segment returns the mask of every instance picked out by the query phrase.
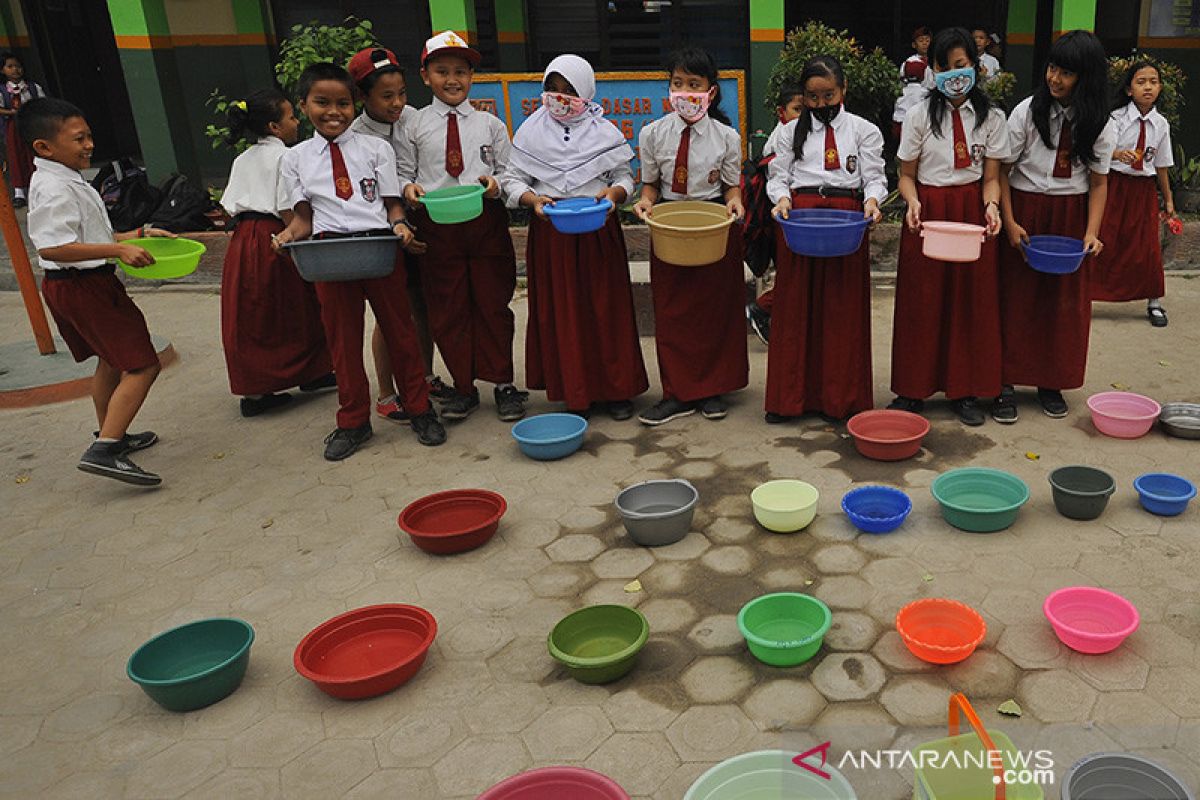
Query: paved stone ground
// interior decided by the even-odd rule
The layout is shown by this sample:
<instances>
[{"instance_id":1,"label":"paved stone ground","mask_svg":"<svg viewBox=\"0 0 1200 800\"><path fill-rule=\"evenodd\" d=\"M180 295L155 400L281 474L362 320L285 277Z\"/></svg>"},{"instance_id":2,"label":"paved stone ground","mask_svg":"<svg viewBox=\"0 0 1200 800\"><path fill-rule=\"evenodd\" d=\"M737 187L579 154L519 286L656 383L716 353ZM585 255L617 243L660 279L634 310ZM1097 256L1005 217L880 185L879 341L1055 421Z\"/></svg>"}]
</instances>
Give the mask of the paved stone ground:
<instances>
[{"instance_id":1,"label":"paved stone ground","mask_svg":"<svg viewBox=\"0 0 1200 800\"><path fill-rule=\"evenodd\" d=\"M0 613L5 637L0 666L0 795L16 797L471 797L499 779L536 765L581 764L611 775L634 796L676 799L709 764L763 747L801 751L829 738L835 763L844 749L903 747L942 736L948 693L966 691L986 721L1026 748L1053 749L1059 775L1083 753L1129 749L1167 764L1194 787L1200 779L1200 608L1198 510L1167 520L1141 512L1130 483L1141 472L1164 469L1199 478L1195 444L1152 434L1133 443L1104 438L1091 429L1085 395L1121 383L1162 400L1199 400L1200 282L1173 276L1168 282L1169 329L1153 330L1137 305L1097 307L1088 386L1071 394L1071 418L1049 421L1026 396L1019 425L965 430L938 404L926 449L916 460L888 465L860 459L844 436L818 420L768 427L760 418L766 351L752 339L752 388L737 396L727 421L690 418L657 430L594 418L583 452L551 465L523 459L488 401L437 450L421 449L407 429L380 424L365 451L337 466L321 460L321 440L333 424L334 397L309 397L276 416L244 421L227 389L217 331L218 299L207 291L160 289L136 294L155 331L170 337L182 360L163 374L139 420L163 441L138 459L167 478L161 490L146 492L83 475L73 467L94 426L88 401L0 413ZM440 632L421 674L393 694L360 703L328 699L292 670L292 649L309 628L343 610L383 600L420 603L437 617ZM214 614L248 619L258 633L246 682L233 697L185 716L162 711L124 676L125 659L143 640L170 626ZM650 620L652 635L634 673L608 687L586 687L572 681L546 654L545 635L562 615L595 601L636 604ZM734 617L745 600L777 588L810 591L834 608L834 626L819 656L803 667L777 670L755 662L740 640ZM473 553L436 559L417 550L396 528L397 511L423 494L452 487L487 487L504 493L510 506L496 539ZM1029 482L1033 497L1013 529L986 537L956 532L942 521L927 488L938 471L970 464L1010 469ZM1047 592L1071 583L1105 585L1133 599L1142 613L1142 628L1111 656L1083 657L1061 647L1040 613ZM900 605L921 596L951 596L980 608L989 625L984 646L961 666L934 669L908 656L891 624ZM693 534L668 548L642 549L629 543L610 503L621 486L658 476L687 476L702 492ZM773 477L803 477L822 491L818 518L805 533L768 534L752 520L748 492ZM1120 488L1099 522L1078 524L1055 515L1045 475L1067 462L1097 465L1115 474ZM838 508L843 491L860 482L887 482L910 491L915 511L902 530L887 536L857 535ZM847 774L864 800L911 797L910 773L850 770ZM881 283L875 293L877 402L886 403L892 291ZM0 341L28 338L18 295L0 293ZM1022 703L1023 719L1002 718L995 708L1009 697ZM555 410L536 396L531 411ZM622 590L637 577L644 591Z\"/></svg>"}]
</instances>

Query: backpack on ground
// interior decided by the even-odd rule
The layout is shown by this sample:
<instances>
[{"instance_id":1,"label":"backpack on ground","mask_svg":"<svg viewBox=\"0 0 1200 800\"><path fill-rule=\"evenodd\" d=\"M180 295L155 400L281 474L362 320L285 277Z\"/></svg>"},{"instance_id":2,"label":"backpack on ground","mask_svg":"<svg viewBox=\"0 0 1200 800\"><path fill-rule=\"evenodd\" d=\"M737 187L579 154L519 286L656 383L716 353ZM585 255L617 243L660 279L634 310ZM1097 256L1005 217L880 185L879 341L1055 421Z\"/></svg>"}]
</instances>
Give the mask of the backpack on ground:
<instances>
[{"instance_id":1,"label":"backpack on ground","mask_svg":"<svg viewBox=\"0 0 1200 800\"><path fill-rule=\"evenodd\" d=\"M161 187L162 201L150 216L149 222L155 227L177 233L209 230L213 227L211 221L205 214L212 209L214 204L206 190L191 181L184 175L174 174L165 181Z\"/></svg>"},{"instance_id":2,"label":"backpack on ground","mask_svg":"<svg viewBox=\"0 0 1200 800\"><path fill-rule=\"evenodd\" d=\"M150 184L146 171L127 157L103 165L91 183L103 199L114 231L121 232L134 230L146 223L162 201L162 195L159 189Z\"/></svg>"}]
</instances>

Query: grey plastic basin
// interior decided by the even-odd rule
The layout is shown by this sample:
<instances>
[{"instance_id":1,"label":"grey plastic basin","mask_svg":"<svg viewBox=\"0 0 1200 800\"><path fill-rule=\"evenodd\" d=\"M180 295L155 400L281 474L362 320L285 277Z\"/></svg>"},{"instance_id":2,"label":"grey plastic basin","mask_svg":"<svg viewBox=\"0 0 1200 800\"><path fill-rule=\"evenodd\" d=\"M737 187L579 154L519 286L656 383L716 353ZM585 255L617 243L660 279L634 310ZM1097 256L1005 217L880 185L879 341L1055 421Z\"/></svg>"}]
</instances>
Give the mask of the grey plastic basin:
<instances>
[{"instance_id":1,"label":"grey plastic basin","mask_svg":"<svg viewBox=\"0 0 1200 800\"><path fill-rule=\"evenodd\" d=\"M1055 469L1049 476L1055 507L1063 516L1078 520L1093 520L1101 515L1116 487L1115 481L1111 475L1100 469L1079 465L1072 465Z\"/></svg>"},{"instance_id":2,"label":"grey plastic basin","mask_svg":"<svg viewBox=\"0 0 1200 800\"><path fill-rule=\"evenodd\" d=\"M631 538L636 543L646 546L662 546L676 542L684 538L690 530L699 494L693 485L682 479L669 479L642 482L626 488L617 495L615 505Z\"/></svg>"},{"instance_id":3,"label":"grey plastic basin","mask_svg":"<svg viewBox=\"0 0 1200 800\"><path fill-rule=\"evenodd\" d=\"M1195 796L1180 779L1164 768L1146 758L1125 754L1094 754L1085 757L1076 763L1063 778L1061 800L1195 800Z\"/></svg>"},{"instance_id":4,"label":"grey plastic basin","mask_svg":"<svg viewBox=\"0 0 1200 800\"><path fill-rule=\"evenodd\" d=\"M285 244L284 247L291 256L302 278L310 282L330 282L380 278L391 274L395 267L399 237L391 236L372 236L325 239L312 239Z\"/></svg>"}]
</instances>

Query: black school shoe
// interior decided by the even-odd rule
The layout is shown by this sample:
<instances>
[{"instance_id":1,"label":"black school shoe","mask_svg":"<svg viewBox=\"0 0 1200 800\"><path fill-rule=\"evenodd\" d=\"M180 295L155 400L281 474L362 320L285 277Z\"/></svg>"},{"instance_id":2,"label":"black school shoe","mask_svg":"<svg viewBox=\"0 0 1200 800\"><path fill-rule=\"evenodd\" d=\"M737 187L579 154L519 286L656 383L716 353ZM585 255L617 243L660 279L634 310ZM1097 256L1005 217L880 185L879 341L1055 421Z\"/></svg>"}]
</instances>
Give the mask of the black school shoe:
<instances>
[{"instance_id":1,"label":"black school shoe","mask_svg":"<svg viewBox=\"0 0 1200 800\"><path fill-rule=\"evenodd\" d=\"M335 373L330 372L312 381L300 384L297 388L303 392L315 392L323 389L336 387L336 378Z\"/></svg>"},{"instance_id":2,"label":"black school shoe","mask_svg":"<svg viewBox=\"0 0 1200 800\"><path fill-rule=\"evenodd\" d=\"M886 408L890 410L900 410L912 413L920 414L924 407L924 400L909 398L901 396L897 396L894 400L889 403Z\"/></svg>"},{"instance_id":3,"label":"black school shoe","mask_svg":"<svg viewBox=\"0 0 1200 800\"><path fill-rule=\"evenodd\" d=\"M118 452L125 453L137 451L145 449L155 444L158 440L157 434L151 431L136 433L126 433L117 444L119 445ZM93 439L98 438L100 431L93 431Z\"/></svg>"},{"instance_id":4,"label":"black school shoe","mask_svg":"<svg viewBox=\"0 0 1200 800\"><path fill-rule=\"evenodd\" d=\"M160 485L162 481L160 476L142 469L127 458L126 452L120 449L123 445L123 440L116 442L93 442L82 456L78 464L78 469L88 473L114 479L132 485L147 487Z\"/></svg>"},{"instance_id":5,"label":"black school shoe","mask_svg":"<svg viewBox=\"0 0 1200 800\"><path fill-rule=\"evenodd\" d=\"M1068 406L1061 392L1057 390L1044 389L1039 387L1037 392L1039 401L1045 414L1050 417L1055 419L1064 418L1068 415Z\"/></svg>"},{"instance_id":6,"label":"black school shoe","mask_svg":"<svg viewBox=\"0 0 1200 800\"><path fill-rule=\"evenodd\" d=\"M337 428L324 439L326 446L324 453L324 458L329 461L339 461L349 457L364 443L372 437L373 432L369 422L364 425L356 428Z\"/></svg>"},{"instance_id":7,"label":"black school shoe","mask_svg":"<svg viewBox=\"0 0 1200 800\"><path fill-rule=\"evenodd\" d=\"M1151 325L1157 328L1166 327L1168 324L1168 319L1165 310L1160 306L1151 306L1147 308L1147 315Z\"/></svg>"},{"instance_id":8,"label":"black school shoe","mask_svg":"<svg viewBox=\"0 0 1200 800\"><path fill-rule=\"evenodd\" d=\"M429 386L429 395L431 400L438 403L446 403L452 401L456 396L455 390L444 383L440 377L435 376L427 376L426 380Z\"/></svg>"},{"instance_id":9,"label":"black school shoe","mask_svg":"<svg viewBox=\"0 0 1200 800\"><path fill-rule=\"evenodd\" d=\"M699 407L700 411L703 417L710 420L718 420L726 417L728 408L724 400L719 396L714 396L700 400Z\"/></svg>"},{"instance_id":10,"label":"black school shoe","mask_svg":"<svg viewBox=\"0 0 1200 800\"><path fill-rule=\"evenodd\" d=\"M432 408L426 412L411 418L411 424L420 444L427 446L437 446L446 442L446 431Z\"/></svg>"},{"instance_id":11,"label":"black school shoe","mask_svg":"<svg viewBox=\"0 0 1200 800\"><path fill-rule=\"evenodd\" d=\"M240 401L240 411L242 416L248 418L257 416L271 410L284 406L291 402L292 396L286 393L271 393L258 398L243 397Z\"/></svg>"},{"instance_id":12,"label":"black school shoe","mask_svg":"<svg viewBox=\"0 0 1200 800\"><path fill-rule=\"evenodd\" d=\"M529 396L528 392L521 391L511 384L494 387L494 399L497 409L498 418L502 421L509 422L518 420L524 417L526 413L525 404Z\"/></svg>"},{"instance_id":13,"label":"black school shoe","mask_svg":"<svg viewBox=\"0 0 1200 800\"><path fill-rule=\"evenodd\" d=\"M1018 419L1018 409L1016 403L1014 387L1004 386L1001 394L994 399L991 409L991 416L997 422L1003 424L1014 424Z\"/></svg>"},{"instance_id":14,"label":"black school shoe","mask_svg":"<svg viewBox=\"0 0 1200 800\"><path fill-rule=\"evenodd\" d=\"M624 421L632 418L634 411L634 403L630 400L609 402L607 405L607 410L610 417L616 421Z\"/></svg>"},{"instance_id":15,"label":"black school shoe","mask_svg":"<svg viewBox=\"0 0 1200 800\"><path fill-rule=\"evenodd\" d=\"M638 420L643 424L650 426L657 426L694 413L697 407L691 403L686 403L670 398L665 398L657 404L638 415Z\"/></svg>"},{"instance_id":16,"label":"black school shoe","mask_svg":"<svg viewBox=\"0 0 1200 800\"><path fill-rule=\"evenodd\" d=\"M976 398L972 396L952 400L951 404L954 411L961 422L965 425L974 427L984 424L985 420L984 414L977 404Z\"/></svg>"},{"instance_id":17,"label":"black school shoe","mask_svg":"<svg viewBox=\"0 0 1200 800\"><path fill-rule=\"evenodd\" d=\"M442 405L441 416L447 420L457 421L464 419L479 408L480 400L479 395L477 391L469 395L461 395L456 393L453 398Z\"/></svg>"},{"instance_id":18,"label":"black school shoe","mask_svg":"<svg viewBox=\"0 0 1200 800\"><path fill-rule=\"evenodd\" d=\"M769 411L765 413L765 422L768 424L782 424L796 419L797 417L793 415L785 415Z\"/></svg>"},{"instance_id":19,"label":"black school shoe","mask_svg":"<svg viewBox=\"0 0 1200 800\"><path fill-rule=\"evenodd\" d=\"M746 305L746 315L752 329L761 342L765 345L769 344L771 318L770 314L759 306L753 300Z\"/></svg>"}]
</instances>

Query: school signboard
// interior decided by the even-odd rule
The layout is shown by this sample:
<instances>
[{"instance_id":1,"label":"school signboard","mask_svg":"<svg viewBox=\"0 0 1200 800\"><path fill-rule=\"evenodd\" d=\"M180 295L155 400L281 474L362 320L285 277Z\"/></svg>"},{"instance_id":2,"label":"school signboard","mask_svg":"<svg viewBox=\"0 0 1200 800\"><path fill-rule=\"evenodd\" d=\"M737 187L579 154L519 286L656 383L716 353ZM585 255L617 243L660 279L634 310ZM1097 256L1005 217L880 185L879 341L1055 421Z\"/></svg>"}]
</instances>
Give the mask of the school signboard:
<instances>
[{"instance_id":1,"label":"school signboard","mask_svg":"<svg viewBox=\"0 0 1200 800\"><path fill-rule=\"evenodd\" d=\"M640 164L637 159L639 133L645 125L671 112L668 97L668 82L663 72L602 72L596 74L596 101L604 108L607 118L622 131L635 153L634 169L636 178L640 176ZM471 102L475 108L495 114L505 122L511 136L540 105L542 73L493 73L475 75L471 92ZM745 75L743 70L722 70L718 78L722 99L720 106L741 135L744 158L747 141Z\"/></svg>"}]
</instances>

